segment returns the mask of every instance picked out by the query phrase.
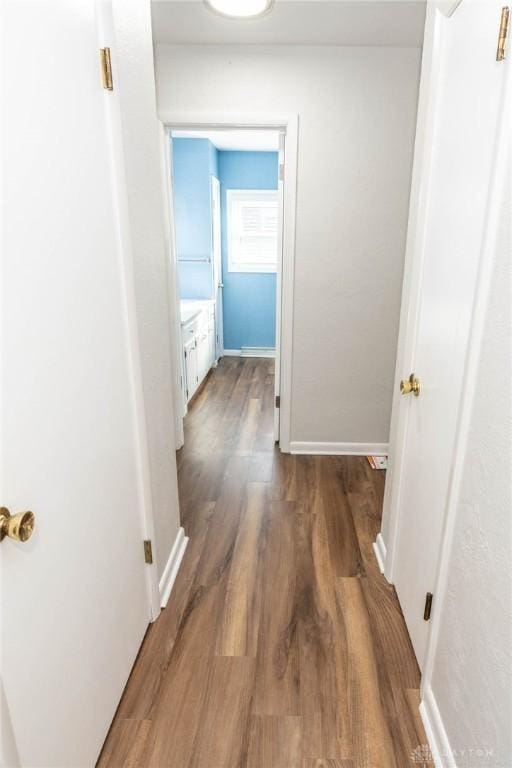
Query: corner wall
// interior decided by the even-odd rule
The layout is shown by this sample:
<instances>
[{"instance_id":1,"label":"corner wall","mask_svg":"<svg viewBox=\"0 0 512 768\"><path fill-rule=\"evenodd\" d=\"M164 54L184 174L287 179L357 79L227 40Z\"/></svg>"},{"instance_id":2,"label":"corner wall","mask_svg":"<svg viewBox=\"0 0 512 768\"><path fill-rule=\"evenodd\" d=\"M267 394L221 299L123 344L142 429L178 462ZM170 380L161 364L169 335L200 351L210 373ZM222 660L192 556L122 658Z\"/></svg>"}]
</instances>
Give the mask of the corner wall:
<instances>
[{"instance_id":1,"label":"corner wall","mask_svg":"<svg viewBox=\"0 0 512 768\"><path fill-rule=\"evenodd\" d=\"M287 46L160 46L156 48L157 99L160 113L266 116L299 115L299 140L291 422L291 440L306 443L384 443L388 441L397 339L420 62L420 48L359 48Z\"/></svg>"}]
</instances>

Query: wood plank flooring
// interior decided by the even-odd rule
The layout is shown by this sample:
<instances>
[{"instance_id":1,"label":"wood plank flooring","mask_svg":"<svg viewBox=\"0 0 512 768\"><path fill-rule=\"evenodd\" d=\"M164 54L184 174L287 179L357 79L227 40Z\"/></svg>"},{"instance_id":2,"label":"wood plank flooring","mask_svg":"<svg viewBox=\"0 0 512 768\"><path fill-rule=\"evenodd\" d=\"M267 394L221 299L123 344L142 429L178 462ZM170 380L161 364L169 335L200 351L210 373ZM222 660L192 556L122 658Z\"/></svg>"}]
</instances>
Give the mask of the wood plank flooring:
<instances>
[{"instance_id":1,"label":"wood plank flooring","mask_svg":"<svg viewBox=\"0 0 512 768\"><path fill-rule=\"evenodd\" d=\"M182 522L190 541L167 608L149 630L98 763L101 768L399 768L412 765L411 751L426 741L418 714L420 676L394 590L380 575L371 546L379 530L384 480L383 474L370 468L365 457L311 457L280 454L273 443L273 360L224 358L199 394L185 421L185 447L177 454Z\"/></svg>"}]
</instances>

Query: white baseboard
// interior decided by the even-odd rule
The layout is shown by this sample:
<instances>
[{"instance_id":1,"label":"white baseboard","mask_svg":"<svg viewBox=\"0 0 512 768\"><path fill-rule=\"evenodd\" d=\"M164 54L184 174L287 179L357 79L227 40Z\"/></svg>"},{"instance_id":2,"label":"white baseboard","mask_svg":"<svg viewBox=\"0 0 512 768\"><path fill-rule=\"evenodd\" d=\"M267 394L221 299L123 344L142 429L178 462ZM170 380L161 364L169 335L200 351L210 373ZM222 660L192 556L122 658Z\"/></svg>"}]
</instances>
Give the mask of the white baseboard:
<instances>
[{"instance_id":1,"label":"white baseboard","mask_svg":"<svg viewBox=\"0 0 512 768\"><path fill-rule=\"evenodd\" d=\"M169 599L172 589L189 540L185 535L183 527L180 527L159 584L160 602L162 608L165 608Z\"/></svg>"},{"instance_id":2,"label":"white baseboard","mask_svg":"<svg viewBox=\"0 0 512 768\"><path fill-rule=\"evenodd\" d=\"M371 444L363 443L340 443L334 442L330 443L290 441L290 452L294 454L333 455L388 455L388 443Z\"/></svg>"},{"instance_id":3,"label":"white baseboard","mask_svg":"<svg viewBox=\"0 0 512 768\"><path fill-rule=\"evenodd\" d=\"M379 532L377 536L376 540L373 544L374 551L381 573L385 574L385 569L387 552L387 548L381 533Z\"/></svg>"},{"instance_id":4,"label":"white baseboard","mask_svg":"<svg viewBox=\"0 0 512 768\"><path fill-rule=\"evenodd\" d=\"M223 356L251 357L256 357L275 358L275 348L253 347L243 347L240 349L223 349Z\"/></svg>"},{"instance_id":5,"label":"white baseboard","mask_svg":"<svg viewBox=\"0 0 512 768\"><path fill-rule=\"evenodd\" d=\"M430 685L426 685L422 695L422 700L419 708L421 717L434 763L437 768L457 768L456 763L455 754L451 748L437 704Z\"/></svg>"},{"instance_id":6,"label":"white baseboard","mask_svg":"<svg viewBox=\"0 0 512 768\"><path fill-rule=\"evenodd\" d=\"M275 354L276 352L275 348L263 347L241 347L241 357L254 357L275 358Z\"/></svg>"}]
</instances>

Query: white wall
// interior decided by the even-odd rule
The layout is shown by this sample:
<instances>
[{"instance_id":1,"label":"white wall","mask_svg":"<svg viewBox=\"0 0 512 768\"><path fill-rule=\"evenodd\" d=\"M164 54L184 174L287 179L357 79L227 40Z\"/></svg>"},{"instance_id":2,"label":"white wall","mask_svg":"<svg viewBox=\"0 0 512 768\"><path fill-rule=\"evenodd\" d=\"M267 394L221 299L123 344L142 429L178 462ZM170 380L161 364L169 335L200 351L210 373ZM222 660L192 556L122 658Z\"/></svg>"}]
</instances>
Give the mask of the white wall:
<instances>
[{"instance_id":1,"label":"white wall","mask_svg":"<svg viewBox=\"0 0 512 768\"><path fill-rule=\"evenodd\" d=\"M458 768L484 766L509 768L512 764L512 585L511 555L512 549L512 242L511 234L512 204L511 188L512 168L509 163L509 179L501 210L501 220L486 313L475 388L469 420L452 547L449 558L445 599L440 609L441 621L432 670L431 687L450 746L455 753Z\"/></svg>"},{"instance_id":2,"label":"white wall","mask_svg":"<svg viewBox=\"0 0 512 768\"><path fill-rule=\"evenodd\" d=\"M363 48L280 46L182 46L157 45L156 55L158 111L285 115L299 113L299 142L291 441L311 442L384 443L388 441L400 303L420 60L419 48Z\"/></svg>"},{"instance_id":3,"label":"white wall","mask_svg":"<svg viewBox=\"0 0 512 768\"><path fill-rule=\"evenodd\" d=\"M138 333L145 427L148 448L151 497L155 531L155 545L158 575L162 575L179 528L179 515L174 437L173 374L171 357L172 339L168 287L168 251L166 246L164 204L159 129L156 113L150 7L149 0L113 0L115 47L114 85L121 104L125 179L128 196L128 210Z\"/></svg>"}]
</instances>

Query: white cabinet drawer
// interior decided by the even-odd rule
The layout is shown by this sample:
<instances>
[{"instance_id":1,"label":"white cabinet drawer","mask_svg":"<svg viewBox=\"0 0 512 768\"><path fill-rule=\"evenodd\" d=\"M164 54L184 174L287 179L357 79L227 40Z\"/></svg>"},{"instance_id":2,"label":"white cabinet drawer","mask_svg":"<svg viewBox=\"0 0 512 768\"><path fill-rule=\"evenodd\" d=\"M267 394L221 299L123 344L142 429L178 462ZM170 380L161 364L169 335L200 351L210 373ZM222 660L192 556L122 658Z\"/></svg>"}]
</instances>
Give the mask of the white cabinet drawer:
<instances>
[{"instance_id":1,"label":"white cabinet drawer","mask_svg":"<svg viewBox=\"0 0 512 768\"><path fill-rule=\"evenodd\" d=\"M182 337L183 345L185 345L195 337L196 333L196 328L194 323L192 323L182 327Z\"/></svg>"},{"instance_id":2,"label":"white cabinet drawer","mask_svg":"<svg viewBox=\"0 0 512 768\"><path fill-rule=\"evenodd\" d=\"M208 313L206 308L203 308L195 314L191 319L186 322L181 324L182 332L188 338L198 333L203 326L207 324L208 320Z\"/></svg>"}]
</instances>

